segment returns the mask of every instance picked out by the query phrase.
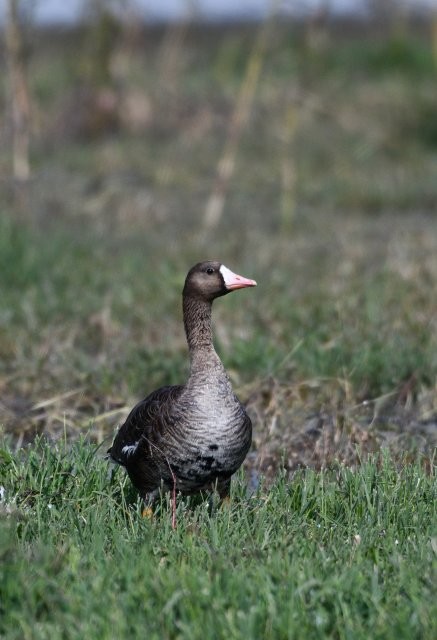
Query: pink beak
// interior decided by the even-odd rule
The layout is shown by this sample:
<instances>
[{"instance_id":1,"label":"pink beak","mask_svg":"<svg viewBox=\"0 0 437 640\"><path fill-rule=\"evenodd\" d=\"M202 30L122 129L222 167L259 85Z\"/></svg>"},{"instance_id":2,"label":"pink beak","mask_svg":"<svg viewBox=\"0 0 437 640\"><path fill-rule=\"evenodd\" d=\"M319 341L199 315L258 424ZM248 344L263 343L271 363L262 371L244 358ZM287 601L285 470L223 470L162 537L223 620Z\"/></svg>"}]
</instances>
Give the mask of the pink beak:
<instances>
[{"instance_id":1,"label":"pink beak","mask_svg":"<svg viewBox=\"0 0 437 640\"><path fill-rule=\"evenodd\" d=\"M257 285L256 281L236 274L223 265L221 265L220 270L223 277L225 283L226 289L230 291L242 288L252 287Z\"/></svg>"}]
</instances>

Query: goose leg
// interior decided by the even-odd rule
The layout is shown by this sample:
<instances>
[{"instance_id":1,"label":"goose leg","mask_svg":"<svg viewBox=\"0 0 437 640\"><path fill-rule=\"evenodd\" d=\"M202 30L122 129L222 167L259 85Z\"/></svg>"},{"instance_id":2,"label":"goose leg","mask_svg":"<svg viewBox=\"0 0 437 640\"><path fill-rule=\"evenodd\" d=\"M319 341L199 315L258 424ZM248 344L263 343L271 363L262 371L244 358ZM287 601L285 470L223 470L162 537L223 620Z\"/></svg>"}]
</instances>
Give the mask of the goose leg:
<instances>
[{"instance_id":1,"label":"goose leg","mask_svg":"<svg viewBox=\"0 0 437 640\"><path fill-rule=\"evenodd\" d=\"M157 498L160 490L156 489L149 493L144 494L143 499L144 506L142 512L142 517L149 519L153 518L153 505Z\"/></svg>"},{"instance_id":2,"label":"goose leg","mask_svg":"<svg viewBox=\"0 0 437 640\"><path fill-rule=\"evenodd\" d=\"M217 491L221 500L229 501L230 499L230 494L231 480L229 477L227 480L221 481L217 483Z\"/></svg>"}]
</instances>

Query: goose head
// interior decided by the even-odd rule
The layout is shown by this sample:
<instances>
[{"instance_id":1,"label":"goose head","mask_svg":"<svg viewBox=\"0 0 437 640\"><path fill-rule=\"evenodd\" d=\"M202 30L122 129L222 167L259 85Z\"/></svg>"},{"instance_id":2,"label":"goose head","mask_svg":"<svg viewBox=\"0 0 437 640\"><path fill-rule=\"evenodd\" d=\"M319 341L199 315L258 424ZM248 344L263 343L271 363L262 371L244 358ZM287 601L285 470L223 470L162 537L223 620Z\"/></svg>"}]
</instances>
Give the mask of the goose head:
<instances>
[{"instance_id":1,"label":"goose head","mask_svg":"<svg viewBox=\"0 0 437 640\"><path fill-rule=\"evenodd\" d=\"M232 291L243 288L256 286L256 281L236 274L219 262L215 261L205 261L197 264L191 268L187 275L183 291L184 296L212 301L216 298L227 294Z\"/></svg>"}]
</instances>

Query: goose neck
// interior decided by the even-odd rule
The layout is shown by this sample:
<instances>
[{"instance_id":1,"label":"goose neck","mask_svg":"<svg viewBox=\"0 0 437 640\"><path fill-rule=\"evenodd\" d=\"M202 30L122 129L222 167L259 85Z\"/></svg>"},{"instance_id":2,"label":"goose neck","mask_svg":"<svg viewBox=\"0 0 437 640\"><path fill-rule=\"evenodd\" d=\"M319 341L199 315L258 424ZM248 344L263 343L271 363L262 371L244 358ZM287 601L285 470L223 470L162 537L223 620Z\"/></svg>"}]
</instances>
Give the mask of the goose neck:
<instances>
[{"instance_id":1,"label":"goose neck","mask_svg":"<svg viewBox=\"0 0 437 640\"><path fill-rule=\"evenodd\" d=\"M212 338L211 318L212 302L201 298L195 298L183 296L183 315L185 332L191 356L200 351L210 350L214 350Z\"/></svg>"}]
</instances>

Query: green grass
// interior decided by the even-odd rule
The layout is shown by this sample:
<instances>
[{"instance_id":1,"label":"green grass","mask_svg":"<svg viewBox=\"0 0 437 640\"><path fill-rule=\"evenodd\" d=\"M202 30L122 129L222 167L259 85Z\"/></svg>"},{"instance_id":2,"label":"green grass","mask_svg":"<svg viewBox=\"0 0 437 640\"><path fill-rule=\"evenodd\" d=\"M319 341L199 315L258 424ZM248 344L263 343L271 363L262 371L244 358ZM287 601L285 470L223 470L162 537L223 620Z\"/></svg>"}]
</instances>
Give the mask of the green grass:
<instances>
[{"instance_id":1,"label":"green grass","mask_svg":"<svg viewBox=\"0 0 437 640\"><path fill-rule=\"evenodd\" d=\"M420 461L398 468L384 455L352 470L339 465L329 472L298 472L291 481L279 477L270 489L262 488L248 499L241 476L237 482L231 504L208 514L208 504L177 500L177 529L172 531L169 505L164 498L152 522L141 518L139 504L121 470L112 474L96 449L82 441L69 448L42 442L15 454L6 446L1 450L0 484L4 487L0 525L0 635L6 639L145 637L156 638L392 638L431 640L437 632L437 602L435 595L437 572L437 503L435 469L426 472Z\"/></svg>"}]
</instances>

